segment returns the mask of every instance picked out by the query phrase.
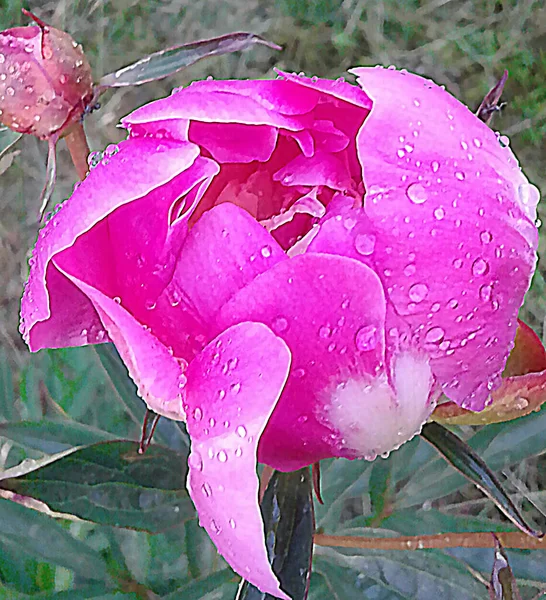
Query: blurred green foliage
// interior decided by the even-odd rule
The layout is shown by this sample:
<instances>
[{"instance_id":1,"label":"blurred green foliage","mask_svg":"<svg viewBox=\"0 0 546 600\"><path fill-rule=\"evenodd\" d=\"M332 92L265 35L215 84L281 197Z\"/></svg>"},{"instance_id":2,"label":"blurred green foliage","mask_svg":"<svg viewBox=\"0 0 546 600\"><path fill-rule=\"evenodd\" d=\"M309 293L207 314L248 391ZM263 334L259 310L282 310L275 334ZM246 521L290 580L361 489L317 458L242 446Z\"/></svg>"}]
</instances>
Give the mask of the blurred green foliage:
<instances>
[{"instance_id":1,"label":"blurred green foliage","mask_svg":"<svg viewBox=\"0 0 546 600\"><path fill-rule=\"evenodd\" d=\"M433 78L470 106L475 108L506 67L510 73L504 96L507 106L492 124L508 136L530 179L546 194L546 8L542 0L235 0L190 2L186 0L60 0L23 3L46 21L71 33L87 52L97 78L162 47L238 30L252 31L285 46L280 55L259 47L245 54L206 60L173 78L135 89L119 89L104 96L102 109L88 117L86 125L93 151L123 138L116 125L120 117L145 102L170 93L171 88L210 75L220 78L271 77L273 67L336 78L354 65L393 64ZM37 200L45 175L45 149L39 141L26 137L12 166L0 179L0 276L3 284L0 296L0 473L26 459L38 460L76 446L118 439L137 440L145 408L115 353L109 348L43 351L31 357L17 335L18 305L26 270L26 257L36 235ZM0 600L25 598L82 599L234 599L238 580L219 556L193 516L158 534L79 520L55 519L0 497ZM317 506L317 527L327 533L382 535L510 529L490 505L421 440L414 440L385 460L367 462L327 461L323 466L323 506ZM311 587L311 599L367 597L373 599L488 598L485 584L493 562L491 550L422 551L414 553L363 551L358 553L318 548ZM514 422L460 433L508 483L514 501L534 526L545 528L546 484L544 465L546 414L544 410ZM546 589L545 552L511 551L508 556L525 600ZM546 309L542 272L537 273L522 314L540 334ZM188 448L184 428L161 419L154 441L182 457ZM61 149L56 201L69 196L75 177L65 150ZM0 0L0 30L24 22L21 0ZM56 481L49 493L64 495L63 482Z\"/></svg>"}]
</instances>

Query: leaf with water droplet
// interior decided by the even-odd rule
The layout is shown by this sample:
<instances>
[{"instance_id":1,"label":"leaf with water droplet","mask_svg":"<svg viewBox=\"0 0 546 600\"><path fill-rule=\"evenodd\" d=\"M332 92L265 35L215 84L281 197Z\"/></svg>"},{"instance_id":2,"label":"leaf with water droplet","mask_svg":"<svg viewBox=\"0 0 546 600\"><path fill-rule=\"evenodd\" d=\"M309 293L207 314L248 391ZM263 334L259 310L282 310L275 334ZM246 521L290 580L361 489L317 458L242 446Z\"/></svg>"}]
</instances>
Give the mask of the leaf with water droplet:
<instances>
[{"instance_id":1,"label":"leaf with water droplet","mask_svg":"<svg viewBox=\"0 0 546 600\"><path fill-rule=\"evenodd\" d=\"M444 458L456 469L494 502L507 518L525 533L536 538L542 538L544 534L529 527L495 475L472 448L453 433L438 423L426 423L422 429L421 436L437 449Z\"/></svg>"},{"instance_id":2,"label":"leaf with water droplet","mask_svg":"<svg viewBox=\"0 0 546 600\"><path fill-rule=\"evenodd\" d=\"M313 538L315 525L312 495L312 481L309 467L298 471L289 473L274 472L270 480L261 504L267 550L273 569L281 584L281 588L294 600L305 600L308 594L311 571L311 564L313 549ZM237 600L273 600L273 596L263 593L246 581L240 588Z\"/></svg>"},{"instance_id":3,"label":"leaf with water droplet","mask_svg":"<svg viewBox=\"0 0 546 600\"><path fill-rule=\"evenodd\" d=\"M255 34L243 32L237 32L217 37L181 45L156 52L145 57L130 65L102 77L97 87L99 92L109 88L139 85L167 77L185 68L206 57L231 53L247 49L256 44L263 45L276 50L282 50L279 46Z\"/></svg>"},{"instance_id":4,"label":"leaf with water droplet","mask_svg":"<svg viewBox=\"0 0 546 600\"><path fill-rule=\"evenodd\" d=\"M187 456L153 444L144 455L138 453L138 443L125 441L114 441L95 444L66 453L57 458L53 457L47 464L13 477L9 471L4 472L0 481L0 487L44 502L51 509L57 512L74 515L96 523L157 533L163 531L195 517L195 510L186 490Z\"/></svg>"}]
</instances>

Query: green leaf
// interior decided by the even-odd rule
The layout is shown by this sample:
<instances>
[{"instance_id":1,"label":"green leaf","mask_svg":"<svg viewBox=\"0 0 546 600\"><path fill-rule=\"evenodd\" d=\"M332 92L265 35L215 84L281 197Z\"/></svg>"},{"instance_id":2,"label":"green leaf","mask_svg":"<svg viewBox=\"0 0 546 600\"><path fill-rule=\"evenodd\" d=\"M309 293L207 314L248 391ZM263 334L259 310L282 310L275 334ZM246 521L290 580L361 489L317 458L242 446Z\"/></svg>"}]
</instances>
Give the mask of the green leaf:
<instances>
[{"instance_id":1,"label":"green leaf","mask_svg":"<svg viewBox=\"0 0 546 600\"><path fill-rule=\"evenodd\" d=\"M75 539L58 523L52 518L4 498L0 498L0 541L8 546L12 545L35 557L70 569L86 579L109 580L106 565L99 554L82 542Z\"/></svg>"},{"instance_id":2,"label":"green leaf","mask_svg":"<svg viewBox=\"0 0 546 600\"><path fill-rule=\"evenodd\" d=\"M180 45L153 53L128 66L102 77L98 85L99 92L107 88L139 85L167 77L189 66L206 57L231 53L244 50L256 44L264 45L276 50L282 49L278 46L257 35L244 32L237 32L201 41Z\"/></svg>"},{"instance_id":3,"label":"green leaf","mask_svg":"<svg viewBox=\"0 0 546 600\"><path fill-rule=\"evenodd\" d=\"M467 444L481 456L491 469L495 471L520 462L526 458L540 454L546 449L546 439L544 435L546 428L546 409L507 423L492 424L479 430L466 440ZM400 487L395 504L397 508L405 508L420 505L448 495L466 485L467 481L463 476L455 472L437 455L431 454L429 445L420 441L415 458L408 466L405 475L411 477L404 487ZM405 444L400 450L390 456L396 456L409 444Z\"/></svg>"},{"instance_id":4,"label":"green leaf","mask_svg":"<svg viewBox=\"0 0 546 600\"><path fill-rule=\"evenodd\" d=\"M36 450L48 454L57 454L74 447L82 446L104 441L116 439L113 435L95 428L74 422L38 421L26 421L22 422L0 424L0 436L10 440L26 449Z\"/></svg>"},{"instance_id":5,"label":"green leaf","mask_svg":"<svg viewBox=\"0 0 546 600\"><path fill-rule=\"evenodd\" d=\"M495 535L495 554L489 589L491 600L521 600L521 598L515 579L509 564L507 556L500 544L498 539Z\"/></svg>"},{"instance_id":6,"label":"green leaf","mask_svg":"<svg viewBox=\"0 0 546 600\"><path fill-rule=\"evenodd\" d=\"M207 595L214 593L214 598L233 598L236 592L238 584L231 569L223 569L204 578L192 582L163 597L162 600L178 600L183 598L185 600L202 600L206 599Z\"/></svg>"},{"instance_id":7,"label":"green leaf","mask_svg":"<svg viewBox=\"0 0 546 600\"><path fill-rule=\"evenodd\" d=\"M390 487L392 465L392 461L382 459L378 459L373 462L370 478L370 498L373 515L371 520L381 519L384 512L388 504L388 498Z\"/></svg>"},{"instance_id":8,"label":"green leaf","mask_svg":"<svg viewBox=\"0 0 546 600\"><path fill-rule=\"evenodd\" d=\"M314 523L312 489L312 484L309 468L289 473L275 472L271 478L261 504L268 555L283 590L294 600L306 600L309 585L313 547ZM249 583L245 581L236 600L263 600L273 598L270 594L265 594Z\"/></svg>"},{"instance_id":9,"label":"green leaf","mask_svg":"<svg viewBox=\"0 0 546 600\"><path fill-rule=\"evenodd\" d=\"M426 551L412 552L396 552L361 550L355 555L353 550L351 555L329 548L316 547L314 569L325 578L335 600L345 600L349 598L372 598L378 600L430 600L435 597L444 600L484 600L484 586L474 579L466 569L450 557L441 554Z\"/></svg>"},{"instance_id":10,"label":"green leaf","mask_svg":"<svg viewBox=\"0 0 546 600\"><path fill-rule=\"evenodd\" d=\"M0 600L139 600L142 598L135 593L112 592L108 587L104 585L95 585L80 587L73 589L54 593L50 592L39 593L30 595L10 590L0 588Z\"/></svg>"},{"instance_id":11,"label":"green leaf","mask_svg":"<svg viewBox=\"0 0 546 600\"><path fill-rule=\"evenodd\" d=\"M502 487L501 483L481 458L465 443L449 430L436 423L427 423L422 430L421 435L442 454L447 461L492 500L499 509L518 527L524 532L534 537L543 537L542 533L534 530L527 525L517 508Z\"/></svg>"},{"instance_id":12,"label":"green leaf","mask_svg":"<svg viewBox=\"0 0 546 600\"><path fill-rule=\"evenodd\" d=\"M0 126L0 159L7 152L21 139L23 134L14 131L6 127Z\"/></svg>"},{"instance_id":13,"label":"green leaf","mask_svg":"<svg viewBox=\"0 0 546 600\"><path fill-rule=\"evenodd\" d=\"M144 455L137 454L138 444L131 442L117 441L96 444L71 452L48 464L17 477L1 480L1 486L17 493L35 498L47 504L54 511L73 515L97 523L146 531L153 533L161 532L195 516L195 510L186 490L187 457L164 447L152 445Z\"/></svg>"},{"instance_id":14,"label":"green leaf","mask_svg":"<svg viewBox=\"0 0 546 600\"><path fill-rule=\"evenodd\" d=\"M138 396L134 382L130 378L126 369L113 344L103 344L93 347L102 365L105 370L116 393L116 398L123 406L134 422L140 426L142 425L146 411L146 406L143 400ZM160 443L174 450L187 453L189 448L189 439L183 423L166 419L160 419L153 438Z\"/></svg>"},{"instance_id":15,"label":"green leaf","mask_svg":"<svg viewBox=\"0 0 546 600\"><path fill-rule=\"evenodd\" d=\"M9 422L16 419L16 413L14 405L14 389L12 372L9 363L8 357L4 349L0 347L0 420L4 419Z\"/></svg>"}]
</instances>

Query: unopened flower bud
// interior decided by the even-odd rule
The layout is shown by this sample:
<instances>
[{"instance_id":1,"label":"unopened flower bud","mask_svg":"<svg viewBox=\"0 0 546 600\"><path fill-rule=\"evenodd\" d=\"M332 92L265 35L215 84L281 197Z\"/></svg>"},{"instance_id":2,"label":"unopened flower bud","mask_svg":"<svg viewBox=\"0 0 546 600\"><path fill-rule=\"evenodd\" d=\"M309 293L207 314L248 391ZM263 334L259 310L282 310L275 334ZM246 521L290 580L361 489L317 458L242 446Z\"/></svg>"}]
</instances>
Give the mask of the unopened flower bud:
<instances>
[{"instance_id":1,"label":"unopened flower bud","mask_svg":"<svg viewBox=\"0 0 546 600\"><path fill-rule=\"evenodd\" d=\"M93 95L93 85L91 69L81 47L67 33L48 26L33 17L38 24L34 26L18 27L0 32L0 122L18 132L32 134L43 140L67 130L71 124L80 119Z\"/></svg>"}]
</instances>

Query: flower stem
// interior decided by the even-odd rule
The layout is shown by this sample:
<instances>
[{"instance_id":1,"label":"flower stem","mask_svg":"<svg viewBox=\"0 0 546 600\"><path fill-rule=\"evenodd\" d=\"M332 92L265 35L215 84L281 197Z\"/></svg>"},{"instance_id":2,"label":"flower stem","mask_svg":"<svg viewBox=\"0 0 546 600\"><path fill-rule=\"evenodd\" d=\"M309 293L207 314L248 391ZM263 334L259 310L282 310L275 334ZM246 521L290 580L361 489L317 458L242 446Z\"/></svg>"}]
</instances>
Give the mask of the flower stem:
<instances>
[{"instance_id":1,"label":"flower stem","mask_svg":"<svg viewBox=\"0 0 546 600\"><path fill-rule=\"evenodd\" d=\"M90 152L82 122L75 124L64 138L68 148L79 179L84 180L89 170L87 158Z\"/></svg>"},{"instance_id":2,"label":"flower stem","mask_svg":"<svg viewBox=\"0 0 546 600\"><path fill-rule=\"evenodd\" d=\"M318 534L314 535L314 544L321 546L362 549L401 550L437 549L461 547L462 548L495 548L495 540L491 532L466 532L464 533L445 533L434 535L389 537L390 538L380 538L357 536L341 536ZM519 549L546 549L546 538L537 539L520 532L496 532L495 534L503 547Z\"/></svg>"}]
</instances>

